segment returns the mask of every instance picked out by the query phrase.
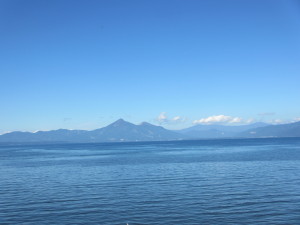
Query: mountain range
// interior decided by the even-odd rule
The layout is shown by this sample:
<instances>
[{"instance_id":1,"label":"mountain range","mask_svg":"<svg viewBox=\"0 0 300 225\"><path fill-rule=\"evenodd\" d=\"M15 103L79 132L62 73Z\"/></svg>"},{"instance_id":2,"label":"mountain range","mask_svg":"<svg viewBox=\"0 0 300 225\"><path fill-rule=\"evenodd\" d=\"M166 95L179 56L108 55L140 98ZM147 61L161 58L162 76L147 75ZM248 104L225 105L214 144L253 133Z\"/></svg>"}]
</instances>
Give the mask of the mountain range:
<instances>
[{"instance_id":1,"label":"mountain range","mask_svg":"<svg viewBox=\"0 0 300 225\"><path fill-rule=\"evenodd\" d=\"M244 132L251 129L268 126L270 124L262 123L252 123L254 124L235 126L214 125L196 125L189 128L184 129L177 131L177 132L185 135L192 138L226 138L235 137L239 136L239 133Z\"/></svg>"},{"instance_id":2,"label":"mountain range","mask_svg":"<svg viewBox=\"0 0 300 225\"><path fill-rule=\"evenodd\" d=\"M0 142L69 142L73 143L108 142L133 141L151 141L174 140L178 140L183 139L184 135L178 133L173 131L168 130L160 126L156 126L149 123L144 122L140 125L136 125L123 120L124 119L120 119L105 127L98 129L90 131L82 130L72 130L62 129L50 131L40 131L32 133L30 132L22 132L18 131L4 134L0 136Z\"/></svg>"},{"instance_id":3,"label":"mountain range","mask_svg":"<svg viewBox=\"0 0 300 225\"><path fill-rule=\"evenodd\" d=\"M133 141L157 141L182 140L220 138L253 138L276 137L300 137L300 122L278 125L272 125L264 123L255 123L247 125L235 126L213 125L197 125L181 130L168 130L160 126L153 125L149 123L144 122L138 125L120 119L105 127L91 131L83 130L72 130L62 129L49 131L27 132L23 132L17 131L0 135L0 142L13 143L19 143L28 142L32 143L37 142L57 142L80 143L112 142Z\"/></svg>"}]
</instances>

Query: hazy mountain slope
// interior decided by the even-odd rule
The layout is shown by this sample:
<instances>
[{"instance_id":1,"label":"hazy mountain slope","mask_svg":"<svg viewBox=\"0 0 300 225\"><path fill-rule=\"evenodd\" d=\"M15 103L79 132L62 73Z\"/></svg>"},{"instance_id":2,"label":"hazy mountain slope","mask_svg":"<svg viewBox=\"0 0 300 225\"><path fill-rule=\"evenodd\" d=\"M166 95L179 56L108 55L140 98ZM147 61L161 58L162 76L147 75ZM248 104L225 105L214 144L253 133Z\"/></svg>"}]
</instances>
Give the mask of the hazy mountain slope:
<instances>
[{"instance_id":1,"label":"hazy mountain slope","mask_svg":"<svg viewBox=\"0 0 300 225\"><path fill-rule=\"evenodd\" d=\"M80 130L76 130L58 129L60 130L44 131L39 131L34 133L28 132L13 132L1 135L0 137L0 141L5 142L54 142L52 141L59 142L74 142L82 139L82 135L89 131Z\"/></svg>"},{"instance_id":2,"label":"hazy mountain slope","mask_svg":"<svg viewBox=\"0 0 300 225\"><path fill-rule=\"evenodd\" d=\"M253 138L256 137L300 137L300 122L296 122L294 123L278 125L271 125L267 126L248 130L239 134L238 136L243 137Z\"/></svg>"},{"instance_id":3,"label":"hazy mountain slope","mask_svg":"<svg viewBox=\"0 0 300 225\"><path fill-rule=\"evenodd\" d=\"M251 129L259 127L267 126L269 124L263 123L252 123L254 124L235 126L214 125L196 125L192 127L177 131L178 132L182 134L184 134L190 137L197 138L216 138L229 137L233 137L237 135L238 133Z\"/></svg>"}]
</instances>

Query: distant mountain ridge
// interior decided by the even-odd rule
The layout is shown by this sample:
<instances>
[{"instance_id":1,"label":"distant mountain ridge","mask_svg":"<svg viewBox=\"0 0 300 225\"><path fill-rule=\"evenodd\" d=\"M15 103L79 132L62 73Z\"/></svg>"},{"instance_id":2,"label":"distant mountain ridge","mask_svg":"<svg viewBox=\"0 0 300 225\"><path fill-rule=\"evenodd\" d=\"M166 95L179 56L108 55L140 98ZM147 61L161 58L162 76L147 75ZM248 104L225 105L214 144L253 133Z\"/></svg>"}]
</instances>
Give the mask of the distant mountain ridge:
<instances>
[{"instance_id":1,"label":"distant mountain ridge","mask_svg":"<svg viewBox=\"0 0 300 225\"><path fill-rule=\"evenodd\" d=\"M90 131L82 130L72 130L62 129L49 131L27 132L23 132L17 131L0 135L0 142L15 143L56 142L79 143L114 142L131 141L158 141L181 140L221 138L253 138L276 137L300 137L300 122L278 125L271 125L263 123L255 123L247 125L235 126L211 125L196 125L192 127L176 131L168 130L160 126L153 125L149 123L144 122L138 125L120 119L105 127Z\"/></svg>"},{"instance_id":2,"label":"distant mountain ridge","mask_svg":"<svg viewBox=\"0 0 300 225\"><path fill-rule=\"evenodd\" d=\"M275 125L267 125L269 126L260 127L248 130L241 133L240 134L241 137L253 138L266 137L300 137L300 122L296 122L294 123Z\"/></svg>"},{"instance_id":3,"label":"distant mountain ridge","mask_svg":"<svg viewBox=\"0 0 300 225\"><path fill-rule=\"evenodd\" d=\"M235 126L215 125L197 125L184 129L178 131L179 133L184 134L187 136L195 138L229 138L239 136L239 133L255 128L262 127L269 125L270 124L263 123L259 122L261 123L256 123L245 125Z\"/></svg>"},{"instance_id":4,"label":"distant mountain ridge","mask_svg":"<svg viewBox=\"0 0 300 225\"><path fill-rule=\"evenodd\" d=\"M63 129L48 131L40 131L35 133L27 132L21 132L17 131L0 135L0 142L66 142L79 143L88 142L86 143L95 142L108 142L131 141L151 141L174 140L182 140L185 136L176 132L168 130L160 126L156 126L145 122L139 125L136 125L123 120L124 119L120 119L105 127L98 129L90 131L80 130L69 130Z\"/></svg>"},{"instance_id":5,"label":"distant mountain ridge","mask_svg":"<svg viewBox=\"0 0 300 225\"><path fill-rule=\"evenodd\" d=\"M124 119L119 119L113 123L103 128L98 129L88 132L92 140L103 141L145 141L168 140L178 140L183 138L183 136L175 132L166 129L160 126L156 126L145 122L139 125L136 125L123 120Z\"/></svg>"}]
</instances>

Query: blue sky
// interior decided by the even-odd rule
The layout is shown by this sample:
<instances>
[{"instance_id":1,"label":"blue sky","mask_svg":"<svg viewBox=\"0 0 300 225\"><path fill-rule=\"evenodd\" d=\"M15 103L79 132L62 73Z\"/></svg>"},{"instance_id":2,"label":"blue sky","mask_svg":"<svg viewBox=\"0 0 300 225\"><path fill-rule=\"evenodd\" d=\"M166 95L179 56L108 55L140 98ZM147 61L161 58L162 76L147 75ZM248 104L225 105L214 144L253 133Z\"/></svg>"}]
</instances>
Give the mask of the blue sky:
<instances>
[{"instance_id":1,"label":"blue sky","mask_svg":"<svg viewBox=\"0 0 300 225\"><path fill-rule=\"evenodd\" d=\"M152 0L120 1L36 0L0 0L0 77L1 81L0 96L1 107L0 116L0 133L17 130L26 130L31 131L63 128L72 129L95 129L106 125L121 117L136 124L144 121L165 126L171 129L177 129L190 126L196 123L209 123L238 124L262 121L275 123L295 121L300 118L300 2L291 0L211 0L207 1L187 0Z\"/></svg>"}]
</instances>

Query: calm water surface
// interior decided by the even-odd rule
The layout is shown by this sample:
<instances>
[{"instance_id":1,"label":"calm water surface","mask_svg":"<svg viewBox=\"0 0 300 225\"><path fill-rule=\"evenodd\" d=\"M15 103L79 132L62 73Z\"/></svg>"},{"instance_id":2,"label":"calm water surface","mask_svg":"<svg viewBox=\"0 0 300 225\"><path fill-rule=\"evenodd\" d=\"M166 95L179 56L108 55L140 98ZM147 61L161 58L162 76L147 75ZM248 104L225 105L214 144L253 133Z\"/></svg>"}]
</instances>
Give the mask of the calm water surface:
<instances>
[{"instance_id":1,"label":"calm water surface","mask_svg":"<svg viewBox=\"0 0 300 225\"><path fill-rule=\"evenodd\" d=\"M221 140L167 142L92 144L23 145L0 145L0 224L130 224L265 224L300 224L300 138L286 138L282 139Z\"/></svg>"}]
</instances>

